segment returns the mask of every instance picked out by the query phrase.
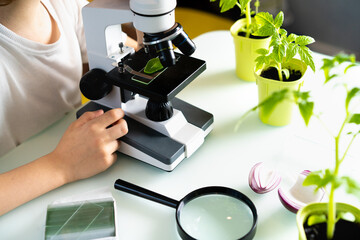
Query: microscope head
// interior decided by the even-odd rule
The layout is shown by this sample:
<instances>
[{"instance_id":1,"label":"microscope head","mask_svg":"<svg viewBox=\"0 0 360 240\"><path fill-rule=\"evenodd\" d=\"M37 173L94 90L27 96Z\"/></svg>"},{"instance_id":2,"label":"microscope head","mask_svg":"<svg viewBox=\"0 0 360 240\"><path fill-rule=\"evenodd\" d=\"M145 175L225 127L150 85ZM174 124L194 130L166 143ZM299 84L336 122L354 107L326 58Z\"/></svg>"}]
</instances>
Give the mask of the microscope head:
<instances>
[{"instance_id":1,"label":"microscope head","mask_svg":"<svg viewBox=\"0 0 360 240\"><path fill-rule=\"evenodd\" d=\"M155 0L151 1L145 0L130 0L130 8L134 15L133 23L135 28L144 33L144 37L143 42L145 51L151 55L151 56L158 57L163 66L172 66L176 64L176 60L173 48L173 44L185 55L191 55L196 49L195 45L185 32L180 24L175 22L175 14L176 0Z\"/></svg>"}]
</instances>

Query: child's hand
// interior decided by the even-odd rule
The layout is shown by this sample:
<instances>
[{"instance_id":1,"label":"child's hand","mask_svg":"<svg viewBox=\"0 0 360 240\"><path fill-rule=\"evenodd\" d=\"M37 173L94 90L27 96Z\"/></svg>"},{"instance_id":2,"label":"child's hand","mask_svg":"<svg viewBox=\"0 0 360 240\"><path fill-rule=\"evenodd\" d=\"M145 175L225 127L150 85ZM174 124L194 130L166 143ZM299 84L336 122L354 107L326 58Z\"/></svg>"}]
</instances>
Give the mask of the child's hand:
<instances>
[{"instance_id":1,"label":"child's hand","mask_svg":"<svg viewBox=\"0 0 360 240\"><path fill-rule=\"evenodd\" d=\"M62 173L66 182L70 182L89 177L101 172L105 170L113 164L117 158L116 151L119 147L119 142L117 139L123 136L128 132L127 123L123 118L125 113L120 109L113 109L105 113L101 110L93 112L88 112L82 115L79 119L72 123L66 131L55 150L50 154L52 159Z\"/></svg>"}]
</instances>

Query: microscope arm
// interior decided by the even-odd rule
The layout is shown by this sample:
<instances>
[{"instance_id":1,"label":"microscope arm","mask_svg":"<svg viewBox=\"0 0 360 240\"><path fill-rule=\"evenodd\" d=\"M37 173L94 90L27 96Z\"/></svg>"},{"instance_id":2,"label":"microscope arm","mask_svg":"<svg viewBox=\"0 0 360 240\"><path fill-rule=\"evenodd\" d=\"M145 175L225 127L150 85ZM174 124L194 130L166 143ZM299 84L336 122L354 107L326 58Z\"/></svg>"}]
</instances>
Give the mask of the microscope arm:
<instances>
[{"instance_id":1,"label":"microscope arm","mask_svg":"<svg viewBox=\"0 0 360 240\"><path fill-rule=\"evenodd\" d=\"M107 39L112 37L111 28L114 28L113 31L121 31L121 24L132 22L136 29L144 33L153 34L164 32L173 27L175 23L175 15L174 10L176 6L176 0L155 0L151 1L145 0L132 0L128 1L120 0L95 0L84 7L82 11L87 47L90 69L99 68L107 72L111 70L113 59L110 58L106 45Z\"/></svg>"},{"instance_id":2,"label":"microscope arm","mask_svg":"<svg viewBox=\"0 0 360 240\"><path fill-rule=\"evenodd\" d=\"M106 37L107 29L110 29L109 26L120 26L121 31L121 23L132 22L133 15L129 8L129 2L127 1L101 0L103 1L94 1L85 6L82 13L83 17L89 64L90 69L99 68L107 72L113 68L112 63L114 61L107 57L108 55L106 43Z\"/></svg>"}]
</instances>

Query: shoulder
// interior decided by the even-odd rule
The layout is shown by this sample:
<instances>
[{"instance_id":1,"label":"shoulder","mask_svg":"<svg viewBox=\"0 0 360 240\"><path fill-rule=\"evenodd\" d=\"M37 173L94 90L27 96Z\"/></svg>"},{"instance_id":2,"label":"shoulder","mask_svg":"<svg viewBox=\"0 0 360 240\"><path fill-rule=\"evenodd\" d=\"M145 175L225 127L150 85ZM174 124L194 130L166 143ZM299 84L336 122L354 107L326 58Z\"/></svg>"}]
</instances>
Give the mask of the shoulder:
<instances>
[{"instance_id":1,"label":"shoulder","mask_svg":"<svg viewBox=\"0 0 360 240\"><path fill-rule=\"evenodd\" d=\"M52 6L54 9L59 15L66 14L72 15L73 17L77 17L80 15L81 11L81 10L85 5L89 3L87 0L61 0L63 1L55 0L47 0Z\"/></svg>"},{"instance_id":2,"label":"shoulder","mask_svg":"<svg viewBox=\"0 0 360 240\"><path fill-rule=\"evenodd\" d=\"M17 45L13 45L11 39L9 40L6 35L1 32L1 29L0 32L0 82L2 82L2 84L4 80L3 77L9 74L9 69L10 69L17 65L17 58L21 56L21 50Z\"/></svg>"},{"instance_id":3,"label":"shoulder","mask_svg":"<svg viewBox=\"0 0 360 240\"><path fill-rule=\"evenodd\" d=\"M80 9L84 6L90 2L86 0L61 0L63 1L55 0L46 0L49 2L55 7L63 7L69 10L74 9Z\"/></svg>"}]
</instances>

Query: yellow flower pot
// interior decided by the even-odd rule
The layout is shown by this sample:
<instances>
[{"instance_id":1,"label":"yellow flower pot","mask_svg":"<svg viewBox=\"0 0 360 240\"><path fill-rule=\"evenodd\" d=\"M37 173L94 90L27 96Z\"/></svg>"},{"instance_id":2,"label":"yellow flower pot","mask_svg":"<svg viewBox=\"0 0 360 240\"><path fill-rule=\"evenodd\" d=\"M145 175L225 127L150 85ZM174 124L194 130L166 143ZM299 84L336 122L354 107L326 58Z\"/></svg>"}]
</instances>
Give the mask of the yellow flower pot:
<instances>
[{"instance_id":1,"label":"yellow flower pot","mask_svg":"<svg viewBox=\"0 0 360 240\"><path fill-rule=\"evenodd\" d=\"M326 214L328 209L327 203L311 203L300 209L297 213L296 217L297 225L299 233L299 240L307 240L305 232L303 225L310 215L315 214ZM337 213L344 212L348 212L353 214L356 222L360 222L360 210L357 208L351 205L344 203L336 203L336 209Z\"/></svg>"},{"instance_id":2,"label":"yellow flower pot","mask_svg":"<svg viewBox=\"0 0 360 240\"><path fill-rule=\"evenodd\" d=\"M286 88L292 90L299 90L303 84L304 79L303 77L307 69L307 65L301 61L297 59L292 59L284 68L289 68L294 70L298 70L302 73L302 77L299 80L287 82L264 78L260 76L261 70L258 71L254 74L258 88L258 98L260 103L266 99L275 92L280 91ZM262 122L274 126L283 126L288 125L291 121L295 104L294 102L285 100L276 105L274 109L270 114L266 115L261 106L259 109L259 117Z\"/></svg>"},{"instance_id":3,"label":"yellow flower pot","mask_svg":"<svg viewBox=\"0 0 360 240\"><path fill-rule=\"evenodd\" d=\"M239 29L241 29L246 23L246 19L240 19L233 24L230 29L231 35L233 36L235 48L236 66L236 73L237 77L243 80L255 82L255 78L253 72L255 65L255 59L260 55L256 53L256 49L264 48L268 48L270 41L270 37L260 39L248 38L242 36L238 36Z\"/></svg>"}]
</instances>

